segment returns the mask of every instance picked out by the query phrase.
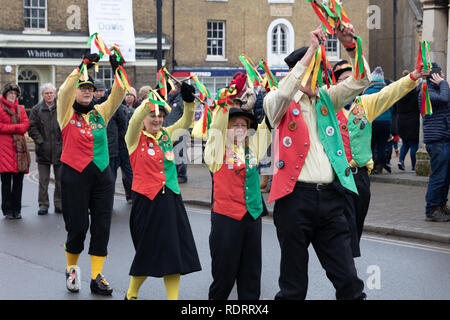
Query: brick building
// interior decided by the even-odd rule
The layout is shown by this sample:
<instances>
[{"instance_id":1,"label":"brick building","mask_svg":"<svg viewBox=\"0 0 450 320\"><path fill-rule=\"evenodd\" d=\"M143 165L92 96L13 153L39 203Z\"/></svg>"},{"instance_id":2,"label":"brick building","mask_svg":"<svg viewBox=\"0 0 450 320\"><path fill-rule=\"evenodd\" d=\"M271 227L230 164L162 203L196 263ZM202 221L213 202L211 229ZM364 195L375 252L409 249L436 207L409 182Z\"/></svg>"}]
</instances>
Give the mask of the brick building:
<instances>
[{"instance_id":1,"label":"brick building","mask_svg":"<svg viewBox=\"0 0 450 320\"><path fill-rule=\"evenodd\" d=\"M238 56L244 52L257 63L261 58L265 58L278 77L282 77L287 71L283 58L295 49L309 44L309 32L320 24L309 3L303 0L164 0L162 10L163 64L179 78L197 73L213 95L221 87L228 84L235 72L242 69ZM24 92L21 103L30 108L39 98L38 86L49 81L59 87L70 72L79 64L82 57L89 49L86 44L89 38L88 17L88 0L0 0L0 86L10 81L18 82ZM133 18L136 46L136 61L126 63L126 69L132 86L138 89L143 85L155 83L156 63L156 0L132 0ZM363 42L365 56L369 57L369 31L366 25L369 0L344 0L344 5ZM348 56L334 37L329 42L327 50L331 61L337 61ZM101 63L100 72L94 76L103 79L110 85L113 77L108 63Z\"/></svg>"}]
</instances>

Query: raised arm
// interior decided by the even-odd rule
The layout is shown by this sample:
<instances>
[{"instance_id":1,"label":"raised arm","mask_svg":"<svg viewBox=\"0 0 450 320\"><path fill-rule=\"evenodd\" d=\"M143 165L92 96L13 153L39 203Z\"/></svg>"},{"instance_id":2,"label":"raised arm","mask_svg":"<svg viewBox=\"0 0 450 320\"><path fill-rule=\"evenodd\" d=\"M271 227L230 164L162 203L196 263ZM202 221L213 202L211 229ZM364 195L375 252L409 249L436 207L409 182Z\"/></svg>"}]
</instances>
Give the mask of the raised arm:
<instances>
[{"instance_id":1,"label":"raised arm","mask_svg":"<svg viewBox=\"0 0 450 320\"><path fill-rule=\"evenodd\" d=\"M228 108L221 108L217 107L219 108L215 113L209 131L209 136L207 142L206 142L204 159L206 164L211 172L214 173L218 171L222 166L225 153L226 133L227 128L228 128L229 110Z\"/></svg>"},{"instance_id":2,"label":"raised arm","mask_svg":"<svg viewBox=\"0 0 450 320\"><path fill-rule=\"evenodd\" d=\"M134 112L129 122L127 131L125 136L125 140L129 154L133 153L137 146L139 142L140 134L143 128L143 121L146 116L150 113L151 109L151 104L147 98L141 104Z\"/></svg>"}]
</instances>

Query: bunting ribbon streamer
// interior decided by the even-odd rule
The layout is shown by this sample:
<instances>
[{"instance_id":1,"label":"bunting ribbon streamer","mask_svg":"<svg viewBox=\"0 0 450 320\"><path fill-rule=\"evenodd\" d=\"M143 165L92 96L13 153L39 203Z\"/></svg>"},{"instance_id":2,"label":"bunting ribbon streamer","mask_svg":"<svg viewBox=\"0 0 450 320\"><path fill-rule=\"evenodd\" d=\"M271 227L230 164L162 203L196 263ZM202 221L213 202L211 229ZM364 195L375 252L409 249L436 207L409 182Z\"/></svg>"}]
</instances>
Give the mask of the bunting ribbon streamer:
<instances>
[{"instance_id":1,"label":"bunting ribbon streamer","mask_svg":"<svg viewBox=\"0 0 450 320\"><path fill-rule=\"evenodd\" d=\"M203 120L202 127L202 133L203 135L206 134L210 127L212 120L212 114L211 110L207 104L203 102L204 106Z\"/></svg>"},{"instance_id":2,"label":"bunting ribbon streamer","mask_svg":"<svg viewBox=\"0 0 450 320\"><path fill-rule=\"evenodd\" d=\"M111 55L111 53L106 46L102 39L98 33L93 33L90 37L87 43L88 46L90 46L92 41L94 41L95 46L98 48L99 52L100 59L102 59L104 55Z\"/></svg>"},{"instance_id":3,"label":"bunting ribbon streamer","mask_svg":"<svg viewBox=\"0 0 450 320\"><path fill-rule=\"evenodd\" d=\"M419 52L417 65L416 69L420 71L422 67L426 72L430 72L432 68L431 60L430 55L429 45L428 41L422 40L419 43ZM422 116L428 115L432 115L432 108L427 82L423 80L422 85L422 93L421 108L421 112Z\"/></svg>"},{"instance_id":4,"label":"bunting ribbon streamer","mask_svg":"<svg viewBox=\"0 0 450 320\"><path fill-rule=\"evenodd\" d=\"M263 79L263 84L266 89L266 90L270 91L270 90L278 88L278 81L270 69L265 59L261 59L259 64L262 69L264 70L265 74L264 81Z\"/></svg>"},{"instance_id":5,"label":"bunting ribbon streamer","mask_svg":"<svg viewBox=\"0 0 450 320\"><path fill-rule=\"evenodd\" d=\"M358 36L356 40L356 46L355 51L356 49L355 74L355 79L362 79L364 78L366 73L364 65L363 54L362 49L361 38Z\"/></svg>"},{"instance_id":6,"label":"bunting ribbon streamer","mask_svg":"<svg viewBox=\"0 0 450 320\"><path fill-rule=\"evenodd\" d=\"M120 88L125 88L129 93L130 89L130 85L128 77L122 65L119 65L115 72L115 80L117 84Z\"/></svg>"},{"instance_id":7,"label":"bunting ribbon streamer","mask_svg":"<svg viewBox=\"0 0 450 320\"><path fill-rule=\"evenodd\" d=\"M254 86L258 86L262 85L262 78L251 59L249 58L244 54L243 54L238 57L247 73L247 78L249 86L249 87L254 88Z\"/></svg>"},{"instance_id":8,"label":"bunting ribbon streamer","mask_svg":"<svg viewBox=\"0 0 450 320\"><path fill-rule=\"evenodd\" d=\"M336 80L329 62L326 55L326 51L324 45L318 46L314 56L309 65L302 80L301 84L304 88L312 75L311 86L311 90L314 91L318 83L319 87L321 87L324 85L323 81L322 74L325 73L325 83L329 89L331 85L336 85Z\"/></svg>"},{"instance_id":9,"label":"bunting ribbon streamer","mask_svg":"<svg viewBox=\"0 0 450 320\"><path fill-rule=\"evenodd\" d=\"M166 76L165 72L166 72L165 67L164 67L160 69L157 74L159 90L166 101L167 99L168 93Z\"/></svg>"},{"instance_id":10,"label":"bunting ribbon streamer","mask_svg":"<svg viewBox=\"0 0 450 320\"><path fill-rule=\"evenodd\" d=\"M205 85L199 81L198 77L195 73L192 77L193 80L195 85L199 91L200 95L200 99L204 101L208 98L211 98L210 92L209 91ZM205 106L207 105L205 104L204 104Z\"/></svg>"},{"instance_id":11,"label":"bunting ribbon streamer","mask_svg":"<svg viewBox=\"0 0 450 320\"><path fill-rule=\"evenodd\" d=\"M347 14L342 5L339 1L333 0L329 0L327 4L317 0L307 0L307 2L310 2L314 11L318 17L322 24L324 31L332 35L336 34L335 33L334 28L339 28L341 31L344 27L348 27L351 22L347 15Z\"/></svg>"}]
</instances>

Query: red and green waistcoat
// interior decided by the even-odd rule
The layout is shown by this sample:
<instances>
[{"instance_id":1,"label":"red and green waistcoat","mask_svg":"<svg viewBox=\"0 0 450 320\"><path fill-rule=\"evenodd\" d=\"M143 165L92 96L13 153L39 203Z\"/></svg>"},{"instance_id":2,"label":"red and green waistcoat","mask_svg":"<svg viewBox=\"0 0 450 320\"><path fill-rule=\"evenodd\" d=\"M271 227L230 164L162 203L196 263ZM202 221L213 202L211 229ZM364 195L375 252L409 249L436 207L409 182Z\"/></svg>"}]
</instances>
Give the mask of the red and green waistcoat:
<instances>
[{"instance_id":1,"label":"red and green waistcoat","mask_svg":"<svg viewBox=\"0 0 450 320\"><path fill-rule=\"evenodd\" d=\"M245 153L245 162L240 160L235 152L227 148L224 158L224 162L221 168L213 174L213 212L224 215L237 220L241 220L247 212L256 220L261 214L263 209L262 200L260 189L260 180L258 170L258 165L256 157L252 151L247 147Z\"/></svg>"},{"instance_id":2,"label":"red and green waistcoat","mask_svg":"<svg viewBox=\"0 0 450 320\"><path fill-rule=\"evenodd\" d=\"M88 113L89 117L88 124L83 117L78 113L74 113L66 126L62 130L63 147L61 157L61 161L78 171L82 172L89 163L93 162L102 173L109 164L109 157L107 135L107 130L104 120L98 111L94 109Z\"/></svg>"},{"instance_id":3,"label":"red and green waistcoat","mask_svg":"<svg viewBox=\"0 0 450 320\"><path fill-rule=\"evenodd\" d=\"M132 190L146 196L152 201L162 188L167 187L176 194L180 194L179 183L178 185L176 166L174 162L174 156L172 143L170 138L166 131L162 130L162 134L157 141L141 132L139 143L135 150L130 154L130 158L133 175Z\"/></svg>"},{"instance_id":4,"label":"red and green waistcoat","mask_svg":"<svg viewBox=\"0 0 450 320\"><path fill-rule=\"evenodd\" d=\"M278 127L274 141L276 153L275 154L275 166L271 191L269 197L269 203L292 193L296 184L304 164L310 148L309 131L308 127L301 113L301 107L297 102L292 101ZM357 188L346 157L342 137L339 130L338 122L333 104L329 96L325 90L319 89L320 99L318 99L315 106L317 117L317 124L320 141L336 175L343 187L357 194Z\"/></svg>"}]
</instances>

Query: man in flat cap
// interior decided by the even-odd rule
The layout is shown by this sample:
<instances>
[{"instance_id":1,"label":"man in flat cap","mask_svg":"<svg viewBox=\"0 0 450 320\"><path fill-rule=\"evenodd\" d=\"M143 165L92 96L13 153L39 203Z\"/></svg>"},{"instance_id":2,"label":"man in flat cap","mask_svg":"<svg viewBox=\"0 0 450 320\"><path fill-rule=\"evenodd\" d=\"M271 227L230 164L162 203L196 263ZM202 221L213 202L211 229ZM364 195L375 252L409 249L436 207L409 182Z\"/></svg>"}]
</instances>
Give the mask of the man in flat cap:
<instances>
[{"instance_id":1,"label":"man in flat cap","mask_svg":"<svg viewBox=\"0 0 450 320\"><path fill-rule=\"evenodd\" d=\"M311 87L312 75L303 87L301 83L320 43L328 40L327 36L320 27L310 33L311 45L295 51L284 60L292 71L279 83L279 89L269 92L264 99L264 110L272 126L276 128L275 145L275 167L269 202L275 201L274 219L281 250L281 258L279 283L280 289L275 299L305 299L308 285L308 247L312 243L323 268L336 290L336 299L365 299L364 282L358 278L352 254L348 224L343 214L345 205L343 194L345 189L357 193L354 180L350 171L336 117L337 112L356 97L371 81L366 77L371 74L365 61L365 78L357 80L354 75L338 85L328 88ZM354 29L351 25L341 31L336 29L336 34L340 42L347 50L351 60L355 59L355 50Z\"/></svg>"}]
</instances>

